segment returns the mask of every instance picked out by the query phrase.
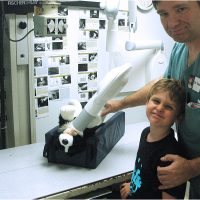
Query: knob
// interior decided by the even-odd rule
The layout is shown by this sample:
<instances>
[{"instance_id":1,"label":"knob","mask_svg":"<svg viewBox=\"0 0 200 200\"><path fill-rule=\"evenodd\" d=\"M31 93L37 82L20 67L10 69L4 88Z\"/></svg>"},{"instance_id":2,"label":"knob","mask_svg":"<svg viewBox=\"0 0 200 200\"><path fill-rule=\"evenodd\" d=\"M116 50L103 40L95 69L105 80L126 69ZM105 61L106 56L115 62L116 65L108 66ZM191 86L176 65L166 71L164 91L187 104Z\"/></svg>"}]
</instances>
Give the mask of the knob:
<instances>
[{"instance_id":1,"label":"knob","mask_svg":"<svg viewBox=\"0 0 200 200\"><path fill-rule=\"evenodd\" d=\"M23 22L21 21L18 26L20 29L25 29L27 27L27 23L25 22Z\"/></svg>"}]
</instances>

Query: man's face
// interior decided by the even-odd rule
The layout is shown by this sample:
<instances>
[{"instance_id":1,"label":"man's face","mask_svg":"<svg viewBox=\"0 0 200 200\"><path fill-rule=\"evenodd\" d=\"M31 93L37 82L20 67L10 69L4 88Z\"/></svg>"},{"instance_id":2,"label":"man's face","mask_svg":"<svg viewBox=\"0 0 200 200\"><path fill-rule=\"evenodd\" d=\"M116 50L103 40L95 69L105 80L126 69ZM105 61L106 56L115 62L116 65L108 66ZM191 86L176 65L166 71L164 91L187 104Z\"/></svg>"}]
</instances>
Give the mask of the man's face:
<instances>
[{"instance_id":1,"label":"man's face","mask_svg":"<svg viewBox=\"0 0 200 200\"><path fill-rule=\"evenodd\" d=\"M157 12L160 16L161 22L165 30L171 38L172 37L175 41L180 42L189 43L198 40L200 40L200 8L199 4L195 1L168 1L162 0L158 3L157 8Z\"/></svg>"}]
</instances>

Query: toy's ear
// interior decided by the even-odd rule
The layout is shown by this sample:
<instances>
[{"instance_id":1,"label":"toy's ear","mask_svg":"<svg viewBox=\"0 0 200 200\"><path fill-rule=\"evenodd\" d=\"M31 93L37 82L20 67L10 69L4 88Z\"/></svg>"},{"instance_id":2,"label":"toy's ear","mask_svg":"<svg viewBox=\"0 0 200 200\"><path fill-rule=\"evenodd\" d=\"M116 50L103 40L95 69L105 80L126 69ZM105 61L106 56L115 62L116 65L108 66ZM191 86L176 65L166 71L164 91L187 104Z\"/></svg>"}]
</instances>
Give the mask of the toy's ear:
<instances>
[{"instance_id":1,"label":"toy's ear","mask_svg":"<svg viewBox=\"0 0 200 200\"><path fill-rule=\"evenodd\" d=\"M74 117L77 117L80 113L82 111L82 107L81 103L77 100L75 99L71 99L68 103L69 105L73 105L76 109L74 115Z\"/></svg>"},{"instance_id":2,"label":"toy's ear","mask_svg":"<svg viewBox=\"0 0 200 200\"><path fill-rule=\"evenodd\" d=\"M73 136L72 136L68 134L60 134L59 136L59 140L61 145L64 146L65 150L65 152L68 152L69 147L73 145Z\"/></svg>"},{"instance_id":3,"label":"toy's ear","mask_svg":"<svg viewBox=\"0 0 200 200\"><path fill-rule=\"evenodd\" d=\"M65 121L61 115L60 113L59 118L59 126L62 126L66 121L66 119Z\"/></svg>"},{"instance_id":4,"label":"toy's ear","mask_svg":"<svg viewBox=\"0 0 200 200\"><path fill-rule=\"evenodd\" d=\"M60 110L60 114L64 120L71 121L75 118L75 112L76 110L75 106L71 105L65 105L63 106L62 106Z\"/></svg>"}]
</instances>

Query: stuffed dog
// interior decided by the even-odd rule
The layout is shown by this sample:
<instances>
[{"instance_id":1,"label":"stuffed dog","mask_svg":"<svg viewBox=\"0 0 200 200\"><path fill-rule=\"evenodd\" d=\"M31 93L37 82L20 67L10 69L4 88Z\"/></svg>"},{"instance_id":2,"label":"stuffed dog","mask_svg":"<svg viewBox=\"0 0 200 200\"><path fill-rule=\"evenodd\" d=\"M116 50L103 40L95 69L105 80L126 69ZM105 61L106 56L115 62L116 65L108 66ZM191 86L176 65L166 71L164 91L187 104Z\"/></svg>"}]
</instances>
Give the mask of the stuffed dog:
<instances>
[{"instance_id":1,"label":"stuffed dog","mask_svg":"<svg viewBox=\"0 0 200 200\"><path fill-rule=\"evenodd\" d=\"M82 107L79 101L75 99L71 99L73 100L69 100L69 101L66 105L62 106L60 110L59 121L59 132L61 133L59 137L60 144L65 147L65 152L68 152L70 146L76 145L76 140L77 141L78 137L80 141L80 136L83 137L83 135L80 135L78 132L75 136L73 131L73 133L70 133L68 130L68 133L64 133L66 132L64 131L72 126L72 121L81 113L82 109ZM100 125L103 121L102 117L99 115L93 119L88 125L87 128L93 128Z\"/></svg>"}]
</instances>

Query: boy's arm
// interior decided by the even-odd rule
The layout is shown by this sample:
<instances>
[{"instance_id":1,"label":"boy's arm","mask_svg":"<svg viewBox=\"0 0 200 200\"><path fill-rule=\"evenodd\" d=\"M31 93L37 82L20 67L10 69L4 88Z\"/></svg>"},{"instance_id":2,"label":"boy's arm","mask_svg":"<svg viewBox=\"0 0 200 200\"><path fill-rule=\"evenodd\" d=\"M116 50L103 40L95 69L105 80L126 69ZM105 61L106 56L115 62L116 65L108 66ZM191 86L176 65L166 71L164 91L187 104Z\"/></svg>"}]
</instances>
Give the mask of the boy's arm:
<instances>
[{"instance_id":1,"label":"boy's arm","mask_svg":"<svg viewBox=\"0 0 200 200\"><path fill-rule=\"evenodd\" d=\"M121 197L122 199L126 199L128 197L130 190L130 182L128 183L123 183L120 187L120 191Z\"/></svg>"}]
</instances>

